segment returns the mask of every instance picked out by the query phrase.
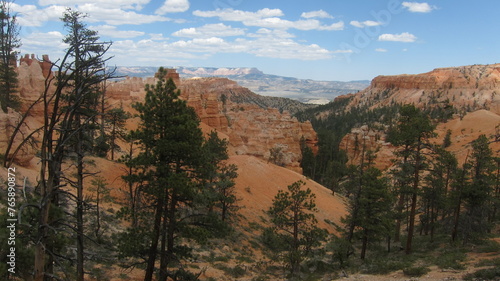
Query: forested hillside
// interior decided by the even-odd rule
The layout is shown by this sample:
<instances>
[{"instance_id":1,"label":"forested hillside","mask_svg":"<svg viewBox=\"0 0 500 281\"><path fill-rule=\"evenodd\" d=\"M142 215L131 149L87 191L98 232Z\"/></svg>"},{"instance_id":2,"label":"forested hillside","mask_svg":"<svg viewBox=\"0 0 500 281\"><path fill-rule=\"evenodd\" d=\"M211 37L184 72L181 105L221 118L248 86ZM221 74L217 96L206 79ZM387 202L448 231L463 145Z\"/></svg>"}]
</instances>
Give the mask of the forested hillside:
<instances>
[{"instance_id":1,"label":"forested hillside","mask_svg":"<svg viewBox=\"0 0 500 281\"><path fill-rule=\"evenodd\" d=\"M318 151L316 155L304 145L301 165L304 174L348 198L349 214L345 221L347 227L343 235L351 242L361 239L361 256L363 259L369 243L385 241L389 250L391 243L397 243L408 256L414 252L414 238L432 243L447 237L452 244L469 245L493 235L498 235L500 193L499 184L500 167L499 148L499 136L500 117L497 110L499 102L496 95L500 85L497 75L498 65L440 69L425 74L374 78L369 88L357 94L340 97L328 104L297 113L298 120L310 120L318 134Z\"/></svg>"}]
</instances>

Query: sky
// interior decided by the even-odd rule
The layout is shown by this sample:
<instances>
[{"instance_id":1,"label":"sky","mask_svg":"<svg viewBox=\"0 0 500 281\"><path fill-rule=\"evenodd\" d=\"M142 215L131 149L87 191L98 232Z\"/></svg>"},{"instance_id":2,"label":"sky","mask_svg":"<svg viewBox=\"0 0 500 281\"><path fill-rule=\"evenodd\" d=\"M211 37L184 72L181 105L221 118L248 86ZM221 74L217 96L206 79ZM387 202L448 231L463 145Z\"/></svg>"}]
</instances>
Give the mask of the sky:
<instances>
[{"instance_id":1,"label":"sky","mask_svg":"<svg viewBox=\"0 0 500 281\"><path fill-rule=\"evenodd\" d=\"M304 79L336 81L370 80L379 75L416 74L430 71L435 68L479 64L500 63L500 0L431 0L424 2L388 0L199 0L16 0L10 5L20 25L21 54L49 55L52 61L62 56L67 47L62 41L67 33L60 19L68 7L86 14L85 23L89 29L98 31L101 40L113 42L108 54L113 57L108 64L118 66L255 67L265 73Z\"/></svg>"}]
</instances>

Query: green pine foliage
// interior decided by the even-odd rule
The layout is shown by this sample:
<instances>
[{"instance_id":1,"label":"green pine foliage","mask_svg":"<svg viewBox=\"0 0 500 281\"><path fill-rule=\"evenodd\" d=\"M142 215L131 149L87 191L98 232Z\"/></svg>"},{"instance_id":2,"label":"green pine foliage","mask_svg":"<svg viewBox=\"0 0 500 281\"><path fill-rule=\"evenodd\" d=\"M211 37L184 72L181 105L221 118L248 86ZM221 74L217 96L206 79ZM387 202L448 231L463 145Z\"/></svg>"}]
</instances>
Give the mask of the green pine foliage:
<instances>
[{"instance_id":1,"label":"green pine foliage","mask_svg":"<svg viewBox=\"0 0 500 281\"><path fill-rule=\"evenodd\" d=\"M288 191L279 190L273 201L272 207L268 210L273 226L271 229L266 231L266 241L272 245L270 246L282 253L281 257L284 261L289 269L291 276L297 277L300 272L301 264L312 251L316 247L320 246L326 235L326 231L317 227L317 221L314 215L317 211L315 201L315 195L308 187L306 190L300 189L305 183L301 181L297 181L288 186Z\"/></svg>"},{"instance_id":2,"label":"green pine foliage","mask_svg":"<svg viewBox=\"0 0 500 281\"><path fill-rule=\"evenodd\" d=\"M130 138L140 148L136 154L130 153L126 161L130 173L124 179L130 184L131 192L140 188L140 198L135 197L136 205L132 205L135 214L130 213L131 207L122 211L126 218L132 219L133 225L119 236L123 238L119 248L122 256L127 257L130 263L136 263L137 259L145 261L145 280L152 280L157 271L159 280L166 280L180 274L187 273L181 268L182 261L191 255L191 247L181 242L186 239L192 242L202 242L215 233L220 234L222 230L227 228L224 223L236 209L236 198L233 191L234 179L237 175L235 166L221 164L227 157L227 141L219 139L214 131L206 141L199 127L199 120L193 108L187 106L186 102L178 98L180 93L171 79L165 80L166 70L160 68L157 76L158 82L154 85L147 85L145 101L134 105L141 122L139 128L131 134ZM130 242L137 238L137 233L144 234L136 243Z\"/></svg>"},{"instance_id":3,"label":"green pine foliage","mask_svg":"<svg viewBox=\"0 0 500 281\"><path fill-rule=\"evenodd\" d=\"M11 7L12 1L2 0L0 3L0 107L6 114L8 108L19 109L21 103L18 96L13 94L17 92L17 85L18 81L17 77L17 73L14 68L16 61L17 53L16 49L21 46L21 42L19 38L19 34L20 28L17 22L17 15L12 12Z\"/></svg>"}]
</instances>

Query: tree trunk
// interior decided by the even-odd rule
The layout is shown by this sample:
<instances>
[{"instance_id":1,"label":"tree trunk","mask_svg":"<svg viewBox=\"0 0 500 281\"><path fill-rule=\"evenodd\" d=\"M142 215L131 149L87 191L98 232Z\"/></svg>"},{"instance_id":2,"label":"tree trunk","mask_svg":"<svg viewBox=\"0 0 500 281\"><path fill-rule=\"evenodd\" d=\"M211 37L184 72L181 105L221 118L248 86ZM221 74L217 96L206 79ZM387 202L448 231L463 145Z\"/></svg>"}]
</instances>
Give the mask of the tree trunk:
<instances>
[{"instance_id":1,"label":"tree trunk","mask_svg":"<svg viewBox=\"0 0 500 281\"><path fill-rule=\"evenodd\" d=\"M400 236L402 220L403 208L404 208L405 196L406 195L401 192L400 191L398 203L396 207L397 216L396 220L395 229L394 242L400 242Z\"/></svg>"},{"instance_id":2,"label":"tree trunk","mask_svg":"<svg viewBox=\"0 0 500 281\"><path fill-rule=\"evenodd\" d=\"M398 243L399 241L400 243L400 237L402 221L402 215L404 207L405 197L405 192L402 190L405 184L405 182L399 182L400 186L399 197L398 203L396 207L396 211L397 215L396 220L395 227L394 242ZM403 159L403 166L407 163L408 159L408 157L405 152ZM405 147L405 151L406 150L410 149L407 147Z\"/></svg>"},{"instance_id":3,"label":"tree trunk","mask_svg":"<svg viewBox=\"0 0 500 281\"><path fill-rule=\"evenodd\" d=\"M148 256L147 264L144 281L152 281L154 272L157 253L158 242L160 235L161 229L162 209L164 202L162 197L160 197L157 203L155 210L155 216L153 230L153 234Z\"/></svg>"},{"instance_id":4,"label":"tree trunk","mask_svg":"<svg viewBox=\"0 0 500 281\"><path fill-rule=\"evenodd\" d=\"M167 245L166 241L167 237L166 232L169 227L168 224L169 205L168 203L164 205L163 214L163 218L161 230L161 234L160 257L160 264L159 281L166 281L168 276L168 266L169 260L167 256L167 250L166 252ZM168 202L168 195L166 194L164 198L165 202Z\"/></svg>"},{"instance_id":5,"label":"tree trunk","mask_svg":"<svg viewBox=\"0 0 500 281\"><path fill-rule=\"evenodd\" d=\"M361 257L359 257L363 260L365 259L367 247L368 241L368 231L365 227L363 234L362 242Z\"/></svg>"},{"instance_id":6,"label":"tree trunk","mask_svg":"<svg viewBox=\"0 0 500 281\"><path fill-rule=\"evenodd\" d=\"M410 254L412 250L412 242L414 233L415 221L416 212L417 198L419 182L420 167L421 157L420 153L421 145L421 141L419 138L415 153L416 151L415 160L414 179L413 184L412 197L410 214L409 221L408 235L405 252L406 254Z\"/></svg>"}]
</instances>

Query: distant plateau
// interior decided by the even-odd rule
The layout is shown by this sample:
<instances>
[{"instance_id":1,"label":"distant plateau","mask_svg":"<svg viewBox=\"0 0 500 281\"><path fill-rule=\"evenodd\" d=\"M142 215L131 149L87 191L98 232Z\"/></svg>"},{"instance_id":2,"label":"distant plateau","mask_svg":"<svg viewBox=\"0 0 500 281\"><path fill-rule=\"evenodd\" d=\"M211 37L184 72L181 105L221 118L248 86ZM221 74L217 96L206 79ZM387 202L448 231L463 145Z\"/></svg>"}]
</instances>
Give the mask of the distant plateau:
<instances>
[{"instance_id":1,"label":"distant plateau","mask_svg":"<svg viewBox=\"0 0 500 281\"><path fill-rule=\"evenodd\" d=\"M370 85L370 81L366 80L341 82L343 81L320 81L308 79L302 79L266 74L256 68L244 67L236 68L196 67L170 67L176 69L182 79L191 79L199 77L224 77L235 81L240 85L260 95L267 96L290 98L304 103L317 104L325 104L331 101L338 96L351 93L355 93L366 88ZM117 66L116 71L116 75L120 76L141 77L152 77L159 67L137 66Z\"/></svg>"}]
</instances>

